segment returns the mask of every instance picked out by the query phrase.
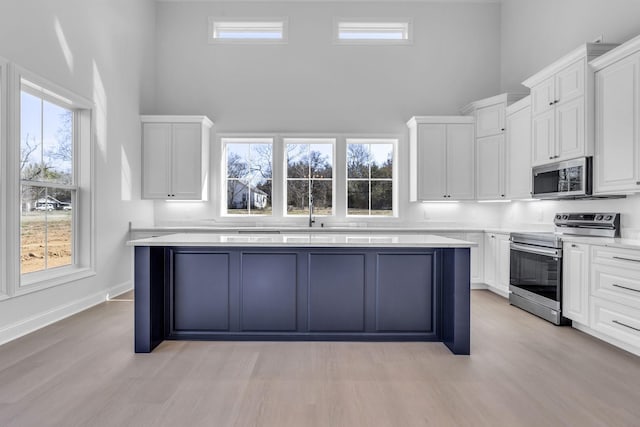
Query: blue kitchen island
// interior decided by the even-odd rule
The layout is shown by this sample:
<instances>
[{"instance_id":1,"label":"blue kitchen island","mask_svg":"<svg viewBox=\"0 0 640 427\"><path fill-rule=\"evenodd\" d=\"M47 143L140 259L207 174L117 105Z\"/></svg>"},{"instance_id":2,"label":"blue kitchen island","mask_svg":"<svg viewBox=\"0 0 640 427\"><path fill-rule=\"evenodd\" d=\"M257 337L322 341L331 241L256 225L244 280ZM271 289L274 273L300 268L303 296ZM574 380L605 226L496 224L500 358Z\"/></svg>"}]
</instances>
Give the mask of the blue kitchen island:
<instances>
[{"instance_id":1,"label":"blue kitchen island","mask_svg":"<svg viewBox=\"0 0 640 427\"><path fill-rule=\"evenodd\" d=\"M164 340L338 340L361 341L442 341L454 354L470 354L470 249L475 243L429 235L384 236L380 235L309 233L289 234L198 234L185 233L130 241L135 251L135 353L149 353Z\"/></svg>"}]
</instances>

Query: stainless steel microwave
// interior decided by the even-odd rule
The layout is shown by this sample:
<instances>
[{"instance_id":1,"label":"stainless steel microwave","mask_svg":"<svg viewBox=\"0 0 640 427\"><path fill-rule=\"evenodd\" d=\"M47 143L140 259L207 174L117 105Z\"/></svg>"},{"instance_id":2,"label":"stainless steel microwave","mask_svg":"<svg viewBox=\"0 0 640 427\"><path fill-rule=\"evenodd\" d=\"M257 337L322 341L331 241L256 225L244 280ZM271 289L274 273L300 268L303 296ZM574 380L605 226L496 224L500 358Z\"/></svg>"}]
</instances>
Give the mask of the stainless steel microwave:
<instances>
[{"instance_id":1,"label":"stainless steel microwave","mask_svg":"<svg viewBox=\"0 0 640 427\"><path fill-rule=\"evenodd\" d=\"M592 193L592 157L584 157L576 159L569 160L546 165L543 165L532 168L532 198L549 199L572 198L589 197Z\"/></svg>"}]
</instances>

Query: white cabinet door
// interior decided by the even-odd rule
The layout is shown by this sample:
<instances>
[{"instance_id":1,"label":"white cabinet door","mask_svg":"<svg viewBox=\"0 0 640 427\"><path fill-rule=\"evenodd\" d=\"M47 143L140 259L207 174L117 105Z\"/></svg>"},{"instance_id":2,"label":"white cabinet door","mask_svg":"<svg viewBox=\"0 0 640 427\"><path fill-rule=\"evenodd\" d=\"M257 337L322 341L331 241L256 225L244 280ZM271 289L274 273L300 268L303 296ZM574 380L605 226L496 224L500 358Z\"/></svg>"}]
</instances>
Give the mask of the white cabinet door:
<instances>
[{"instance_id":1,"label":"white cabinet door","mask_svg":"<svg viewBox=\"0 0 640 427\"><path fill-rule=\"evenodd\" d=\"M556 131L556 146L555 157L558 161L571 159L583 156L585 155L585 126L584 97L579 97L567 102L559 103L556 107L555 123Z\"/></svg>"},{"instance_id":2,"label":"white cabinet door","mask_svg":"<svg viewBox=\"0 0 640 427\"><path fill-rule=\"evenodd\" d=\"M535 86L531 90L532 114L534 116L553 110L555 98L555 78L552 76Z\"/></svg>"},{"instance_id":3,"label":"white cabinet door","mask_svg":"<svg viewBox=\"0 0 640 427\"><path fill-rule=\"evenodd\" d=\"M532 118L532 165L535 166L549 163L554 160L555 146L555 117L554 110L550 110L542 114L541 114Z\"/></svg>"},{"instance_id":4,"label":"white cabinet door","mask_svg":"<svg viewBox=\"0 0 640 427\"><path fill-rule=\"evenodd\" d=\"M509 199L522 199L531 197L531 183L532 179L531 170L531 108L527 107L508 115L506 119L506 180L506 197Z\"/></svg>"},{"instance_id":5,"label":"white cabinet door","mask_svg":"<svg viewBox=\"0 0 640 427\"><path fill-rule=\"evenodd\" d=\"M418 151L418 188L417 195L419 200L445 200L447 196L446 180L447 176L446 171L447 147L447 125L441 124L420 124L418 127L417 139Z\"/></svg>"},{"instance_id":6,"label":"white cabinet door","mask_svg":"<svg viewBox=\"0 0 640 427\"><path fill-rule=\"evenodd\" d=\"M563 311L564 316L577 322L587 325L589 324L589 254L589 245L566 242L563 246L563 295L562 299Z\"/></svg>"},{"instance_id":7,"label":"white cabinet door","mask_svg":"<svg viewBox=\"0 0 640 427\"><path fill-rule=\"evenodd\" d=\"M496 288L504 295L508 295L509 290L510 272L510 244L509 235L505 234L496 234L497 244L497 261Z\"/></svg>"},{"instance_id":8,"label":"white cabinet door","mask_svg":"<svg viewBox=\"0 0 640 427\"><path fill-rule=\"evenodd\" d=\"M585 67L585 59L582 59L568 66L556 74L555 79L555 98L554 103L558 105L583 96L585 92L585 76L586 72Z\"/></svg>"},{"instance_id":9,"label":"white cabinet door","mask_svg":"<svg viewBox=\"0 0 640 427\"><path fill-rule=\"evenodd\" d=\"M198 200L202 198L202 142L201 125L197 123L181 123L179 124L173 124L173 142L172 193L176 199L189 200Z\"/></svg>"},{"instance_id":10,"label":"white cabinet door","mask_svg":"<svg viewBox=\"0 0 640 427\"><path fill-rule=\"evenodd\" d=\"M493 233L485 233L484 246L484 281L488 286L492 287L496 287L496 274L497 252L498 243L497 242L496 235Z\"/></svg>"},{"instance_id":11,"label":"white cabinet door","mask_svg":"<svg viewBox=\"0 0 640 427\"><path fill-rule=\"evenodd\" d=\"M494 200L501 199L505 197L504 183L505 179L505 174L504 167L505 163L504 146L504 135L498 135L477 139L477 199L482 200Z\"/></svg>"},{"instance_id":12,"label":"white cabinet door","mask_svg":"<svg viewBox=\"0 0 640 427\"><path fill-rule=\"evenodd\" d=\"M446 146L447 168L447 193L450 199L455 200L473 200L475 197L475 170L474 129L472 124L449 124L447 127L447 142Z\"/></svg>"},{"instance_id":13,"label":"white cabinet door","mask_svg":"<svg viewBox=\"0 0 640 427\"><path fill-rule=\"evenodd\" d=\"M171 151L172 129L171 124L161 123L145 123L143 127L143 173L142 180L143 188L142 197L149 199L166 199L171 198L171 178L172 174L171 167Z\"/></svg>"},{"instance_id":14,"label":"white cabinet door","mask_svg":"<svg viewBox=\"0 0 640 427\"><path fill-rule=\"evenodd\" d=\"M470 251L471 277L471 283L483 283L484 259L484 233L479 232L477 233L467 233L464 239L477 243L478 247L472 247Z\"/></svg>"},{"instance_id":15,"label":"white cabinet door","mask_svg":"<svg viewBox=\"0 0 640 427\"><path fill-rule=\"evenodd\" d=\"M640 53L637 53L596 72L596 134L595 157L595 194L620 191L640 191Z\"/></svg>"},{"instance_id":16,"label":"white cabinet door","mask_svg":"<svg viewBox=\"0 0 640 427\"><path fill-rule=\"evenodd\" d=\"M476 117L476 138L482 138L487 136L503 134L504 129L504 119L505 104L502 103L479 108L475 111Z\"/></svg>"}]
</instances>

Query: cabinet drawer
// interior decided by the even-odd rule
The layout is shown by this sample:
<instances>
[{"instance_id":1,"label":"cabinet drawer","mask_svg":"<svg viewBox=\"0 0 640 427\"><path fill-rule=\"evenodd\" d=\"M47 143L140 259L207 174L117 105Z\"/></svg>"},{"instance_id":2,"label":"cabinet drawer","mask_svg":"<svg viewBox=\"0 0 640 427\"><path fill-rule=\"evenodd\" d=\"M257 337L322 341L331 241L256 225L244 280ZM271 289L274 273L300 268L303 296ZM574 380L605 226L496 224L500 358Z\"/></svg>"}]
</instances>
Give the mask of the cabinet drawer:
<instances>
[{"instance_id":1,"label":"cabinet drawer","mask_svg":"<svg viewBox=\"0 0 640 427\"><path fill-rule=\"evenodd\" d=\"M640 271L640 251L636 250L623 249L598 246L592 246L592 262L597 263Z\"/></svg>"},{"instance_id":2,"label":"cabinet drawer","mask_svg":"<svg viewBox=\"0 0 640 427\"><path fill-rule=\"evenodd\" d=\"M591 273L592 277L592 295L603 298L622 304L631 306L640 309L640 270L636 269L621 268L617 266L611 266L599 264L593 264Z\"/></svg>"},{"instance_id":3,"label":"cabinet drawer","mask_svg":"<svg viewBox=\"0 0 640 427\"><path fill-rule=\"evenodd\" d=\"M591 297L591 328L610 337L640 349L640 310L631 308L623 305L601 299L596 297Z\"/></svg>"}]
</instances>

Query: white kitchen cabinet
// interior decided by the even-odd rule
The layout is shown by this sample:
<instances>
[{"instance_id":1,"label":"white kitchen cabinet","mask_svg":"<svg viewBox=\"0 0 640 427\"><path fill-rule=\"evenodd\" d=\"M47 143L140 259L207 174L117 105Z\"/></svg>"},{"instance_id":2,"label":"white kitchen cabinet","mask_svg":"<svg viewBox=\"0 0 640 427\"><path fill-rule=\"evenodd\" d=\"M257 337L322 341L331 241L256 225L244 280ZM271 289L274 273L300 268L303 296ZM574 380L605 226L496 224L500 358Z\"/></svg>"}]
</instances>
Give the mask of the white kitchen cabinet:
<instances>
[{"instance_id":1,"label":"white kitchen cabinet","mask_svg":"<svg viewBox=\"0 0 640 427\"><path fill-rule=\"evenodd\" d=\"M594 98L593 94L594 80L593 72L587 62L618 46L614 44L587 43L547 67L528 79L522 84L531 89L532 109L532 165L536 166L579 157L593 155L594 149Z\"/></svg>"},{"instance_id":2,"label":"white kitchen cabinet","mask_svg":"<svg viewBox=\"0 0 640 427\"><path fill-rule=\"evenodd\" d=\"M509 289L510 263L510 245L509 234L505 233L493 233L485 232L484 257L484 272L485 282L490 290L504 297L508 297Z\"/></svg>"},{"instance_id":3,"label":"white kitchen cabinet","mask_svg":"<svg viewBox=\"0 0 640 427\"><path fill-rule=\"evenodd\" d=\"M595 109L596 117L595 126L596 130L594 164L594 194L640 192L640 37L635 38L591 62L595 73Z\"/></svg>"},{"instance_id":4,"label":"white kitchen cabinet","mask_svg":"<svg viewBox=\"0 0 640 427\"><path fill-rule=\"evenodd\" d=\"M506 107L523 97L523 94L511 93L504 93L499 95L470 103L462 109L462 114L474 116L476 125L476 199L481 200L496 200L505 199L506 177L505 137L506 115Z\"/></svg>"},{"instance_id":5,"label":"white kitchen cabinet","mask_svg":"<svg viewBox=\"0 0 640 427\"><path fill-rule=\"evenodd\" d=\"M569 242L563 243L563 271L562 306L563 316L581 324L588 325L589 321L589 265L590 267L589 254L590 249L589 245Z\"/></svg>"},{"instance_id":6,"label":"white kitchen cabinet","mask_svg":"<svg viewBox=\"0 0 640 427\"><path fill-rule=\"evenodd\" d=\"M511 200L518 199L527 199L531 197L531 184L532 180L531 167L531 98L528 96L507 107L506 112L506 141L505 145L506 155L506 198Z\"/></svg>"},{"instance_id":7,"label":"white kitchen cabinet","mask_svg":"<svg viewBox=\"0 0 640 427\"><path fill-rule=\"evenodd\" d=\"M464 237L465 240L477 243L478 247L472 247L470 251L471 277L471 284L474 285L483 284L484 258L484 233L480 232L468 232Z\"/></svg>"},{"instance_id":8,"label":"white kitchen cabinet","mask_svg":"<svg viewBox=\"0 0 640 427\"><path fill-rule=\"evenodd\" d=\"M475 159L473 118L460 116L425 116L411 118L407 124L410 130L410 201L472 200L475 198Z\"/></svg>"},{"instance_id":9,"label":"white kitchen cabinet","mask_svg":"<svg viewBox=\"0 0 640 427\"><path fill-rule=\"evenodd\" d=\"M213 124L209 119L203 116L142 116L142 197L146 199L181 200L206 200L208 193L209 169L209 149L210 129Z\"/></svg>"}]
</instances>

